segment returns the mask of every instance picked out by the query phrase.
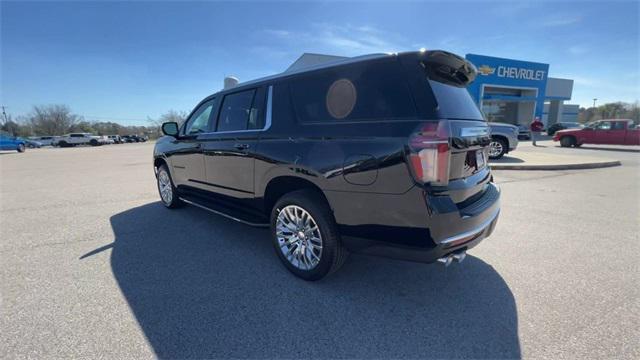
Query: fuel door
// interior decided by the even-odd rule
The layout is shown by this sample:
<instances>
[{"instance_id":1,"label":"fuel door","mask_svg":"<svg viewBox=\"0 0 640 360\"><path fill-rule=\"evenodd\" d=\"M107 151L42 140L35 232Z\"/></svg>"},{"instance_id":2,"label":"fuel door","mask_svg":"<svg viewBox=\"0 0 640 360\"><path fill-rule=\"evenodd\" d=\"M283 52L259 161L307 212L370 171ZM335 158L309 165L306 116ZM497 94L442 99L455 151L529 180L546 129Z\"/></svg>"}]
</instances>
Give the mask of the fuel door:
<instances>
[{"instance_id":1,"label":"fuel door","mask_svg":"<svg viewBox=\"0 0 640 360\"><path fill-rule=\"evenodd\" d=\"M343 176L346 182L355 185L360 185L364 186L373 184L377 180L379 164L377 159L371 155L365 154L358 154L356 155L351 155L346 157L343 166Z\"/></svg>"}]
</instances>

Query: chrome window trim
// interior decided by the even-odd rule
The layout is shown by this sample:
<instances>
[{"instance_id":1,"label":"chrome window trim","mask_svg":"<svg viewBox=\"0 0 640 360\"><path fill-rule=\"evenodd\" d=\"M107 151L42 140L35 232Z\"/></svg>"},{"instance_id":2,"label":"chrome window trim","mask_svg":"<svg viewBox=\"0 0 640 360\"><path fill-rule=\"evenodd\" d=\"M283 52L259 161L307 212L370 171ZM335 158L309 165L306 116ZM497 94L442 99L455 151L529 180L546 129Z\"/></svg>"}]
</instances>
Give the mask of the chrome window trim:
<instances>
[{"instance_id":1,"label":"chrome window trim","mask_svg":"<svg viewBox=\"0 0 640 360\"><path fill-rule=\"evenodd\" d=\"M261 129L249 129L243 130L221 131L216 131L199 133L198 136L202 135L223 134L243 133L254 132L262 132L266 131L271 127L272 121L272 90L273 86L271 84L267 90L267 98L265 116L265 126Z\"/></svg>"}]
</instances>

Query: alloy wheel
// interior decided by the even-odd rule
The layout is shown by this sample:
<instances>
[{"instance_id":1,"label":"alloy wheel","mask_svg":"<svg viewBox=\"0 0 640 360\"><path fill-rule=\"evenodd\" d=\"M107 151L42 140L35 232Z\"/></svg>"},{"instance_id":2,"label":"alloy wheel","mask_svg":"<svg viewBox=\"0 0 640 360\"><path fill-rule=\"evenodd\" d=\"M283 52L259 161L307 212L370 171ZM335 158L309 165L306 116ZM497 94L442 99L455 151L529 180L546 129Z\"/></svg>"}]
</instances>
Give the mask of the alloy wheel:
<instances>
[{"instance_id":1,"label":"alloy wheel","mask_svg":"<svg viewBox=\"0 0 640 360\"><path fill-rule=\"evenodd\" d=\"M162 199L165 204L171 204L173 197L173 191L171 181L168 174L165 170L161 170L158 175L158 181L160 193Z\"/></svg>"},{"instance_id":2,"label":"alloy wheel","mask_svg":"<svg viewBox=\"0 0 640 360\"><path fill-rule=\"evenodd\" d=\"M489 156L492 157L496 157L500 155L503 151L503 147L501 143L498 141L492 140L490 143L489 152Z\"/></svg>"},{"instance_id":3,"label":"alloy wheel","mask_svg":"<svg viewBox=\"0 0 640 360\"><path fill-rule=\"evenodd\" d=\"M307 271L313 269L319 264L322 254L322 237L317 223L313 218L310 213L301 207L294 205L288 205L279 211L276 221L276 235L280 249L290 264L299 269Z\"/></svg>"}]
</instances>

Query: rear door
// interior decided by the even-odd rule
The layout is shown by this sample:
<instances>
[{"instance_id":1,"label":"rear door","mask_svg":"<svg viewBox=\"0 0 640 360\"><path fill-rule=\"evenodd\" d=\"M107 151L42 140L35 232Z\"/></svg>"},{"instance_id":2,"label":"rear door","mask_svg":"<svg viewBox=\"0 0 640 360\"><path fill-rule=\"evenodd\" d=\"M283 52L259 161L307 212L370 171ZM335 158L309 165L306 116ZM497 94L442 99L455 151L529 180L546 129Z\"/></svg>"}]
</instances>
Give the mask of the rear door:
<instances>
[{"instance_id":1,"label":"rear door","mask_svg":"<svg viewBox=\"0 0 640 360\"><path fill-rule=\"evenodd\" d=\"M85 137L84 134L70 134L68 138L69 143L74 144L82 144L89 141L85 141Z\"/></svg>"},{"instance_id":2,"label":"rear door","mask_svg":"<svg viewBox=\"0 0 640 360\"><path fill-rule=\"evenodd\" d=\"M205 183L209 190L225 195L237 198L252 198L254 194L254 160L260 132L268 125L266 119L265 103L267 89L263 87L256 87L225 94L220 101L220 108L215 122L215 131L203 137L202 145L206 170L206 178Z\"/></svg>"},{"instance_id":3,"label":"rear door","mask_svg":"<svg viewBox=\"0 0 640 360\"><path fill-rule=\"evenodd\" d=\"M609 129L609 133L608 140L611 141L607 144L614 144L621 145L625 144L625 138L627 131L627 121L612 121L612 125L610 131Z\"/></svg>"}]
</instances>

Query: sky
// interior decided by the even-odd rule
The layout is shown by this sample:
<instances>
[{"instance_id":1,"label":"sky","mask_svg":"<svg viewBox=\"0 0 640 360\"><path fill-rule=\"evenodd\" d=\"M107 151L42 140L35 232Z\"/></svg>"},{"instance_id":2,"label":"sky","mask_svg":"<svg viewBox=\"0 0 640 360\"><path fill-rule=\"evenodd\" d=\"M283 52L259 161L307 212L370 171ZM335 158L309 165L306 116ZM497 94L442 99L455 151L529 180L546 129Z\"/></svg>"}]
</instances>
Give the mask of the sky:
<instances>
[{"instance_id":1,"label":"sky","mask_svg":"<svg viewBox=\"0 0 640 360\"><path fill-rule=\"evenodd\" d=\"M282 72L304 52L351 56L373 53L417 50L421 48L448 50L462 55L472 53L551 64L548 76L574 79L573 102L587 107L598 97L598 104L616 101L634 102L640 98L639 2L608 1L596 2L394 2L184 2L3 2L0 6L0 102L12 116L28 114L34 105L65 104L89 121L113 121L128 125L147 125L147 118L156 118L170 109L188 112L203 98L221 89L224 77L232 74L243 81Z\"/></svg>"}]
</instances>

